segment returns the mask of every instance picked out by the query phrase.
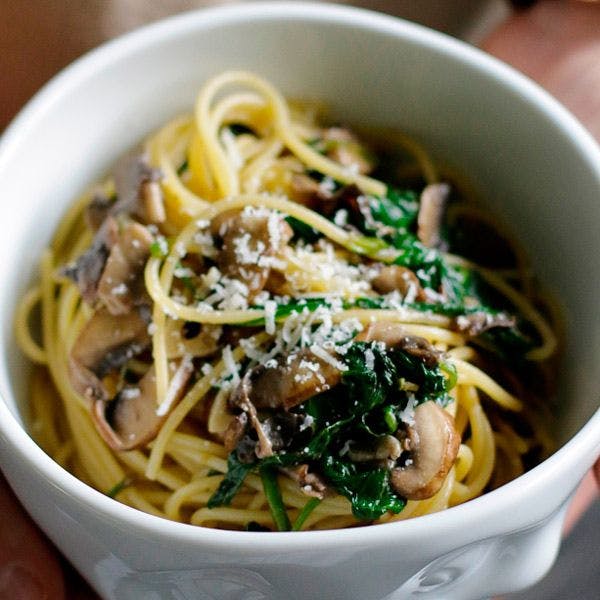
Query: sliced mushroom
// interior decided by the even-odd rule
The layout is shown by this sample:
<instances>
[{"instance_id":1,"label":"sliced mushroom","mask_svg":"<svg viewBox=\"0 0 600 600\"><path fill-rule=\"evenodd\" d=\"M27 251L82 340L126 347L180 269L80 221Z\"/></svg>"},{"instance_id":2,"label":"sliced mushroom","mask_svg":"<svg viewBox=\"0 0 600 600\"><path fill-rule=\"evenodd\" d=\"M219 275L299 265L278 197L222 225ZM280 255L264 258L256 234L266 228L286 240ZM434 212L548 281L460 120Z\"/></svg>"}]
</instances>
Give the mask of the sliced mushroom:
<instances>
[{"instance_id":1,"label":"sliced mushroom","mask_svg":"<svg viewBox=\"0 0 600 600\"><path fill-rule=\"evenodd\" d=\"M474 337L490 329L498 327L507 328L513 327L517 324L515 317L502 312L495 314L491 314L488 312L478 311L469 314L457 316L453 321L453 327L455 330L468 335Z\"/></svg>"},{"instance_id":2,"label":"sliced mushroom","mask_svg":"<svg viewBox=\"0 0 600 600\"><path fill-rule=\"evenodd\" d=\"M74 389L85 398L91 401L99 400L108 401L109 394L101 380L110 372L117 370L131 358L139 354L150 345L150 337L147 331L148 323L143 310L133 311L125 315L112 315L105 309L98 309L84 326L71 351L69 361L69 378Z\"/></svg>"},{"instance_id":3,"label":"sliced mushroom","mask_svg":"<svg viewBox=\"0 0 600 600\"><path fill-rule=\"evenodd\" d=\"M150 166L146 154L134 152L123 156L117 163L114 170L114 178L117 201L112 210L112 214L125 213L136 216L146 223L163 223L166 217L160 182L162 175L161 171Z\"/></svg>"},{"instance_id":4,"label":"sliced mushroom","mask_svg":"<svg viewBox=\"0 0 600 600\"><path fill-rule=\"evenodd\" d=\"M306 400L337 385L341 380L341 372L330 363L314 355L308 348L304 348L287 355L282 355L277 359L276 366L268 368L263 365L259 365L247 371L239 385L234 391L230 399L230 405L240 407L247 399L258 408L282 409L287 410L302 403Z\"/></svg>"},{"instance_id":5,"label":"sliced mushroom","mask_svg":"<svg viewBox=\"0 0 600 600\"><path fill-rule=\"evenodd\" d=\"M114 204L113 200L107 197L101 192L97 192L85 209L85 219L88 226L92 231L97 231L108 216Z\"/></svg>"},{"instance_id":6,"label":"sliced mushroom","mask_svg":"<svg viewBox=\"0 0 600 600\"><path fill-rule=\"evenodd\" d=\"M334 208L326 205L335 205L335 200L333 191L329 189L321 183L304 173L297 173L292 176L291 187L291 195L293 200L311 209L329 214Z\"/></svg>"},{"instance_id":7,"label":"sliced mushroom","mask_svg":"<svg viewBox=\"0 0 600 600\"><path fill-rule=\"evenodd\" d=\"M391 485L398 494L410 500L420 500L432 497L439 491L456 458L460 444L460 438L454 426L454 422L451 416L432 400L419 405L415 410L414 417L414 425L408 428L408 439L410 446L411 458L406 466L393 469L390 476Z\"/></svg>"},{"instance_id":8,"label":"sliced mushroom","mask_svg":"<svg viewBox=\"0 0 600 600\"><path fill-rule=\"evenodd\" d=\"M446 203L450 193L450 186L445 183L428 184L423 190L420 197L420 206L417 220L418 224L417 235L420 241L426 246L432 248L438 247L441 241L440 232Z\"/></svg>"},{"instance_id":9,"label":"sliced mushroom","mask_svg":"<svg viewBox=\"0 0 600 600\"><path fill-rule=\"evenodd\" d=\"M243 437L246 433L248 428L248 416L246 412L242 412L229 421L229 424L225 430L223 437L223 444L228 453L232 451L236 448Z\"/></svg>"},{"instance_id":10,"label":"sliced mushroom","mask_svg":"<svg viewBox=\"0 0 600 600\"><path fill-rule=\"evenodd\" d=\"M371 342L372 341L383 342L387 347L399 349L409 354L422 360L425 365L430 368L437 366L442 355L440 351L434 348L428 341L423 338L416 336L407 335L405 330L400 323L375 322L370 324L357 335L355 339L357 341Z\"/></svg>"},{"instance_id":11,"label":"sliced mushroom","mask_svg":"<svg viewBox=\"0 0 600 600\"><path fill-rule=\"evenodd\" d=\"M218 350L220 346L219 342L222 336L223 328L219 325L202 324L194 322L183 322L178 320L168 319L166 323L165 336L167 358L171 359L181 357L187 354L190 354L196 357L206 357L212 355Z\"/></svg>"},{"instance_id":12,"label":"sliced mushroom","mask_svg":"<svg viewBox=\"0 0 600 600\"><path fill-rule=\"evenodd\" d=\"M84 301L94 307L100 299L112 314L122 314L129 311L135 305L146 301L142 279L144 264L149 254L153 238L149 231L142 225L125 217L119 223L114 216L108 216L96 233L89 249L72 264L63 269L63 273L77 283Z\"/></svg>"},{"instance_id":13,"label":"sliced mushroom","mask_svg":"<svg viewBox=\"0 0 600 600\"><path fill-rule=\"evenodd\" d=\"M397 265L387 265L381 267L377 275L372 279L371 284L374 290L381 294L387 294L396 291L406 298L411 298L418 301L426 301L427 297L416 275L408 268Z\"/></svg>"},{"instance_id":14,"label":"sliced mushroom","mask_svg":"<svg viewBox=\"0 0 600 600\"><path fill-rule=\"evenodd\" d=\"M97 292L98 299L105 305L111 314L119 315L129 312L135 304L145 300L143 281L143 269L150 252L153 237L147 228L134 221L128 221L121 226L111 249L102 274L98 283Z\"/></svg>"},{"instance_id":15,"label":"sliced mushroom","mask_svg":"<svg viewBox=\"0 0 600 600\"><path fill-rule=\"evenodd\" d=\"M76 262L65 267L62 271L63 275L73 280L79 288L82 297L84 301L91 305L94 305L97 295L97 286L109 254L109 247L102 241L99 243L93 243L89 250L78 258Z\"/></svg>"},{"instance_id":16,"label":"sliced mushroom","mask_svg":"<svg viewBox=\"0 0 600 600\"><path fill-rule=\"evenodd\" d=\"M293 231L282 216L272 211L252 209L232 210L220 214L211 222L211 233L222 242L217 258L217 264L224 275L241 281L247 286L249 302L263 289L267 280L275 257L293 236Z\"/></svg>"},{"instance_id":17,"label":"sliced mushroom","mask_svg":"<svg viewBox=\"0 0 600 600\"><path fill-rule=\"evenodd\" d=\"M92 410L92 418L99 433L111 448L117 451L131 450L142 446L154 439L168 415L168 411L160 411L157 405L155 367L151 367L136 386L125 386L110 403L100 399L95 401ZM172 408L182 396L193 369L190 361L182 360L171 381L168 392L169 407Z\"/></svg>"},{"instance_id":18,"label":"sliced mushroom","mask_svg":"<svg viewBox=\"0 0 600 600\"><path fill-rule=\"evenodd\" d=\"M348 456L353 462L385 462L388 460L396 461L402 454L402 448L399 440L395 437L391 435L384 435L377 439L377 443L369 447L352 443L349 445Z\"/></svg>"}]
</instances>

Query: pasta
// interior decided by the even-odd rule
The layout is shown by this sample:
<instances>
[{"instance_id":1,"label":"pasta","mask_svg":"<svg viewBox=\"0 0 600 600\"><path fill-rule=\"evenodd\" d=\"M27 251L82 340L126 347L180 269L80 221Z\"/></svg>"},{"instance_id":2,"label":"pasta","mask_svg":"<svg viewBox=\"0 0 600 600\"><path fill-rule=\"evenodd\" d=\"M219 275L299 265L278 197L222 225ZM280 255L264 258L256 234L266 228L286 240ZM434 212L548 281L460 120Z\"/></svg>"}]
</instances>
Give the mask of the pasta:
<instances>
[{"instance_id":1,"label":"pasta","mask_svg":"<svg viewBox=\"0 0 600 600\"><path fill-rule=\"evenodd\" d=\"M36 366L31 388L32 433L54 460L100 491L150 514L196 525L241 529L319 529L388 522L431 513L469 500L516 477L552 450L539 401L551 388L546 372L558 342L522 250L459 187L416 141L389 131L382 135L321 124L317 105L287 102L271 84L248 72L226 72L204 84L192 115L179 116L147 139L141 152L124 156L108 179L90 190L67 212L41 262L41 280L25 294L16 316L16 337L21 348ZM33 321L40 312L41 340L36 337Z\"/></svg>"}]
</instances>

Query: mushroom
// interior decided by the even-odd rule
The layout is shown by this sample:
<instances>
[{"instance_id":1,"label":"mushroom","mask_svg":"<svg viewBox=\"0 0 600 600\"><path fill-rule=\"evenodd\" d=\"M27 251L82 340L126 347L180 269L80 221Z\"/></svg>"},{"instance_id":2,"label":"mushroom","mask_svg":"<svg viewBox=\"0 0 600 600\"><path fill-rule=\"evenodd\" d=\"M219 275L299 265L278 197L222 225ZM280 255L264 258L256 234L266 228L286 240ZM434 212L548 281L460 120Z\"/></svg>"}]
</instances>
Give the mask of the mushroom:
<instances>
[{"instance_id":1,"label":"mushroom","mask_svg":"<svg viewBox=\"0 0 600 600\"><path fill-rule=\"evenodd\" d=\"M107 400L110 395L102 381L107 374L120 368L131 358L139 354L150 345L150 337L147 331L148 321L144 314L148 309L133 311L125 315L113 315L103 308L95 312L85 325L76 340L69 357L69 377L72 387L88 401Z\"/></svg>"},{"instance_id":2,"label":"mushroom","mask_svg":"<svg viewBox=\"0 0 600 600\"><path fill-rule=\"evenodd\" d=\"M149 254L153 238L147 228L136 222L123 217L119 223L114 216L108 216L96 233L89 249L72 264L63 269L63 273L75 281L79 288L84 301L93 307L100 299L112 314L122 314L128 312L134 304L140 304L146 298L141 279L144 264Z\"/></svg>"},{"instance_id":3,"label":"mushroom","mask_svg":"<svg viewBox=\"0 0 600 600\"><path fill-rule=\"evenodd\" d=\"M406 298L413 298L418 301L425 301L427 298L416 275L408 268L397 265L388 265L380 267L378 274L371 280L371 285L374 290L381 294L387 294L396 291Z\"/></svg>"},{"instance_id":4,"label":"mushroom","mask_svg":"<svg viewBox=\"0 0 600 600\"><path fill-rule=\"evenodd\" d=\"M136 386L129 385L120 390L113 400L109 402L99 399L94 402L92 410L92 418L99 433L111 448L117 451L130 450L144 445L155 438L161 426L167 417L168 411L161 411L157 404L155 371L153 365L141 379ZM170 409L181 398L193 370L192 361L183 359L171 380L166 399Z\"/></svg>"},{"instance_id":5,"label":"mushroom","mask_svg":"<svg viewBox=\"0 0 600 600\"><path fill-rule=\"evenodd\" d=\"M408 335L402 325L398 323L378 322L370 323L370 324L357 335L355 339L357 341L371 342L372 341L383 342L387 347L399 349L409 354L422 360L427 367L432 368L438 365L441 356L441 352L433 347L428 341L421 337Z\"/></svg>"},{"instance_id":6,"label":"mushroom","mask_svg":"<svg viewBox=\"0 0 600 600\"><path fill-rule=\"evenodd\" d=\"M117 200L113 202L101 194L96 194L86 209L86 220L91 229L96 231L91 247L72 264L63 269L63 273L74 280L79 286L83 298L90 306L95 304L101 277L108 262L110 267L103 286L103 293L109 300L109 306L120 314L130 302L125 298L114 298L118 294L110 293L111 289L123 290L122 286L131 283L133 266L139 269L139 264L145 262L153 239L150 233L140 224L133 222L127 225L122 235L114 217L133 214L146 223L162 223L166 217L160 185L161 172L150 167L145 156L139 153L127 155L116 164L114 175ZM113 277L112 269L118 274Z\"/></svg>"},{"instance_id":7,"label":"mushroom","mask_svg":"<svg viewBox=\"0 0 600 600\"><path fill-rule=\"evenodd\" d=\"M101 226L104 221L109 215L114 203L111 199L106 196L100 191L97 191L94 195L85 210L85 222L92 231L97 231Z\"/></svg>"},{"instance_id":8,"label":"mushroom","mask_svg":"<svg viewBox=\"0 0 600 600\"><path fill-rule=\"evenodd\" d=\"M285 412L317 394L337 385L341 379L341 372L330 363L314 355L309 349L305 348L278 358L274 367L268 368L261 364L247 371L241 381L232 393L229 402L230 406L241 410L247 417L239 416L232 420L224 435L228 447L232 448L242 441L248 426L254 429L258 438L255 453L258 458L270 457L273 452L286 446L293 436L279 434L284 429L306 430L305 417L291 414L277 414L260 422L257 409L281 409Z\"/></svg>"},{"instance_id":9,"label":"mushroom","mask_svg":"<svg viewBox=\"0 0 600 600\"><path fill-rule=\"evenodd\" d=\"M166 329L165 336L167 359L178 358L188 354L198 357L206 357L215 353L220 347L219 341L222 337L223 327L219 325L203 324L188 321L182 323L182 321L169 318L166 322Z\"/></svg>"},{"instance_id":10,"label":"mushroom","mask_svg":"<svg viewBox=\"0 0 600 600\"><path fill-rule=\"evenodd\" d=\"M469 314L457 316L453 321L453 328L461 333L465 333L469 336L474 337L492 328L501 327L508 328L516 326L516 320L514 316L510 316L505 313L501 312L494 314L482 311L477 311Z\"/></svg>"},{"instance_id":11,"label":"mushroom","mask_svg":"<svg viewBox=\"0 0 600 600\"><path fill-rule=\"evenodd\" d=\"M264 288L269 275L270 269L277 255L293 236L293 231L281 215L272 211L250 208L246 209L226 211L218 215L211 223L211 232L214 237L221 239L222 245L217 257L217 264L224 275L239 280L247 286L249 302Z\"/></svg>"},{"instance_id":12,"label":"mushroom","mask_svg":"<svg viewBox=\"0 0 600 600\"><path fill-rule=\"evenodd\" d=\"M333 191L329 189L321 183L308 175L303 173L297 173L292 176L291 187L291 195L293 200L313 210L327 214L331 212L336 203L336 199Z\"/></svg>"},{"instance_id":13,"label":"mushroom","mask_svg":"<svg viewBox=\"0 0 600 600\"><path fill-rule=\"evenodd\" d=\"M280 356L273 367L259 365L247 371L242 380L232 394L229 404L239 407L248 399L257 408L283 409L287 410L298 405L317 394L336 386L341 381L341 371L330 363L314 355L309 348L304 348L289 354Z\"/></svg>"},{"instance_id":14,"label":"mushroom","mask_svg":"<svg viewBox=\"0 0 600 600\"><path fill-rule=\"evenodd\" d=\"M153 237L147 228L134 221L128 221L121 226L109 254L103 271L98 283L97 290L98 299L105 305L110 313L116 315L129 312L135 304L145 299L145 293L142 278L144 265L149 255ZM109 216L110 221L115 220Z\"/></svg>"},{"instance_id":15,"label":"mushroom","mask_svg":"<svg viewBox=\"0 0 600 600\"><path fill-rule=\"evenodd\" d=\"M416 408L414 414L414 425L408 427L408 434L407 438L410 446L411 457L405 466L392 469L390 479L393 489L400 495L410 500L420 500L432 497L439 491L456 458L460 444L460 438L454 426L453 418L442 408L433 401L427 401Z\"/></svg>"},{"instance_id":16,"label":"mushroom","mask_svg":"<svg viewBox=\"0 0 600 600\"><path fill-rule=\"evenodd\" d=\"M79 256L75 262L63 268L62 273L67 277L73 280L79 288L83 300L88 304L93 306L96 302L98 285L116 235L116 222L107 219L96 233L91 245L86 252Z\"/></svg>"},{"instance_id":17,"label":"mushroom","mask_svg":"<svg viewBox=\"0 0 600 600\"><path fill-rule=\"evenodd\" d=\"M137 216L146 223L161 223L165 221L166 217L160 182L162 175L161 171L150 166L146 155L137 151L124 156L115 164L114 174L115 188L117 200L111 212L115 214L123 212Z\"/></svg>"},{"instance_id":18,"label":"mushroom","mask_svg":"<svg viewBox=\"0 0 600 600\"><path fill-rule=\"evenodd\" d=\"M432 248L436 247L441 243L440 232L444 210L450 191L450 186L445 183L428 184L423 190L420 197L420 206L417 221L418 224L417 235L420 241L426 246Z\"/></svg>"},{"instance_id":19,"label":"mushroom","mask_svg":"<svg viewBox=\"0 0 600 600\"><path fill-rule=\"evenodd\" d=\"M361 446L354 443L350 444L348 451L348 457L354 462L367 462L376 461L380 462L390 460L395 462L402 455L402 449L399 439L391 435L383 435L378 438L375 445L368 447Z\"/></svg>"}]
</instances>

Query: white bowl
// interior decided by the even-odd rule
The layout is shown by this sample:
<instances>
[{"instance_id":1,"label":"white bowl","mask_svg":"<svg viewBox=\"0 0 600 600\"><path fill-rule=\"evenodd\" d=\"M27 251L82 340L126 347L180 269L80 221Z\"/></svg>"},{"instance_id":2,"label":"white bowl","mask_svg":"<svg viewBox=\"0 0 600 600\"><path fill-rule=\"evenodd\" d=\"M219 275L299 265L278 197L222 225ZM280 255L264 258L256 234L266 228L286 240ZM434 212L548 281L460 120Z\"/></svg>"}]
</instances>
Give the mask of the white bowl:
<instances>
[{"instance_id":1,"label":"white bowl","mask_svg":"<svg viewBox=\"0 0 600 600\"><path fill-rule=\"evenodd\" d=\"M0 382L0 454L6 476L33 517L104 598L333 599L427 598L467 600L522 588L535 582L549 569L557 551L565 504L600 450L600 413L597 409L600 384L600 331L597 308L600 291L600 152L584 129L560 106L536 86L504 65L457 41L397 19L353 9L303 3L259 4L192 12L152 25L108 44L81 59L46 86L6 131L0 147L0 224L1 337ZM560 450L532 471L490 494L444 512L404 522L339 531L267 534L210 530L170 522L130 509L86 486L49 459L23 430L19 409L25 405L28 366L15 347L12 328L14 310L64 209L86 185L100 177L119 154L175 113L190 108L200 85L210 76L228 68L253 69L282 88L287 95L324 99L344 122L393 126L413 133L440 158L457 165L484 192L494 210L506 216L530 250L537 272L564 300L568 337L559 395Z\"/></svg>"}]
</instances>

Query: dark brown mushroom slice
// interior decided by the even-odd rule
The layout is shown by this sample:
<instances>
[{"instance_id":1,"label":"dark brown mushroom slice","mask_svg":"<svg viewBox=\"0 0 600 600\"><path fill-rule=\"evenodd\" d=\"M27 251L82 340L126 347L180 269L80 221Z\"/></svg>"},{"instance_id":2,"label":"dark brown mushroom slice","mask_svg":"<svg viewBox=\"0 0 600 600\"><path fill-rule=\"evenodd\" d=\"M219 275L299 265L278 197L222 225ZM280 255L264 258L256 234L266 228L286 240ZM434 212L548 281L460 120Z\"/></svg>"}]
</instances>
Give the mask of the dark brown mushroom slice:
<instances>
[{"instance_id":1,"label":"dark brown mushroom slice","mask_svg":"<svg viewBox=\"0 0 600 600\"><path fill-rule=\"evenodd\" d=\"M270 273L270 259L280 252L293 236L293 230L281 215L270 211L253 210L249 211L235 209L221 213L211 222L211 234L220 241L220 250L217 256L217 264L223 275L239 280L248 287L248 300L252 301L255 296L263 290Z\"/></svg>"},{"instance_id":2,"label":"dark brown mushroom slice","mask_svg":"<svg viewBox=\"0 0 600 600\"><path fill-rule=\"evenodd\" d=\"M156 379L154 367L149 369L136 386L129 385L124 387L112 401L96 400L93 405L92 416L95 425L99 433L111 448L117 451L131 450L143 446L155 438L171 410L182 397L189 379L193 370L190 360L182 359L170 383L168 392L169 400L169 409L163 413L159 410L156 393Z\"/></svg>"},{"instance_id":3,"label":"dark brown mushroom slice","mask_svg":"<svg viewBox=\"0 0 600 600\"><path fill-rule=\"evenodd\" d=\"M356 341L372 342L373 341L382 342L389 348L399 349L420 359L427 367L432 368L438 365L442 354L439 350L435 349L428 341L423 338L417 336L407 335L406 331L400 323L380 322L371 323L361 332L355 338Z\"/></svg>"},{"instance_id":4,"label":"dark brown mushroom slice","mask_svg":"<svg viewBox=\"0 0 600 600\"><path fill-rule=\"evenodd\" d=\"M322 212L328 215L333 211L337 203L334 193L328 189L319 182L308 175L303 173L297 173L292 176L291 187L291 196L293 200L309 208L318 212Z\"/></svg>"},{"instance_id":5,"label":"dark brown mushroom slice","mask_svg":"<svg viewBox=\"0 0 600 600\"><path fill-rule=\"evenodd\" d=\"M85 210L85 219L86 223L91 230L95 232L100 228L105 220L109 215L114 204L114 200L107 197L101 192L96 192Z\"/></svg>"},{"instance_id":6,"label":"dark brown mushroom slice","mask_svg":"<svg viewBox=\"0 0 600 600\"><path fill-rule=\"evenodd\" d=\"M467 334L468 336L475 337L488 330L494 328L508 328L516 326L516 318L507 314L502 312L494 314L483 311L477 311L471 313L455 317L452 322L452 328L456 331Z\"/></svg>"},{"instance_id":7,"label":"dark brown mushroom slice","mask_svg":"<svg viewBox=\"0 0 600 600\"><path fill-rule=\"evenodd\" d=\"M118 227L116 221L111 218L106 218L96 233L90 247L71 264L63 268L62 273L74 281L79 288L82 297L87 304L94 306L97 299L98 285L107 261L118 234Z\"/></svg>"},{"instance_id":8,"label":"dark brown mushroom slice","mask_svg":"<svg viewBox=\"0 0 600 600\"><path fill-rule=\"evenodd\" d=\"M430 248L438 247L441 241L440 232L446 203L450 193L450 186L445 183L428 184L423 190L420 197L420 206L417 219L418 226L417 235L420 241L426 246Z\"/></svg>"},{"instance_id":9,"label":"dark brown mushroom slice","mask_svg":"<svg viewBox=\"0 0 600 600\"><path fill-rule=\"evenodd\" d=\"M414 295L415 300L420 301L426 301L427 297L415 273L408 268L397 265L385 265L380 268L378 273L371 281L371 285L374 290L381 294L388 294L396 291L404 297Z\"/></svg>"},{"instance_id":10,"label":"dark brown mushroom slice","mask_svg":"<svg viewBox=\"0 0 600 600\"><path fill-rule=\"evenodd\" d=\"M276 365L272 367L259 365L247 371L242 380L232 394L230 401L231 406L240 408L247 399L257 408L283 409L287 410L322 392L326 391L336 386L341 380L342 372L330 363L312 353L309 348L304 348L285 355L281 355L276 361Z\"/></svg>"},{"instance_id":11,"label":"dark brown mushroom slice","mask_svg":"<svg viewBox=\"0 0 600 600\"><path fill-rule=\"evenodd\" d=\"M148 322L144 310L136 310L124 315L112 315L106 309L102 308L95 312L85 325L76 340L69 357L69 378L74 390L90 401L108 400L108 393L101 380L108 373L119 369L130 359L147 349L151 341L148 332Z\"/></svg>"},{"instance_id":12,"label":"dark brown mushroom slice","mask_svg":"<svg viewBox=\"0 0 600 600\"><path fill-rule=\"evenodd\" d=\"M117 201L112 210L112 214L125 213L136 216L146 223L161 223L165 221L166 217L160 182L163 176L161 171L150 166L147 155L137 150L122 157L117 163L113 172Z\"/></svg>"},{"instance_id":13,"label":"dark brown mushroom slice","mask_svg":"<svg viewBox=\"0 0 600 600\"><path fill-rule=\"evenodd\" d=\"M460 445L460 437L455 428L453 417L433 401L429 401L420 405L415 409L414 418L414 424L408 428L408 440L410 447L410 459L405 467L395 467L391 472L390 481L393 488L398 494L410 500L421 500L432 497L438 492L456 459Z\"/></svg>"},{"instance_id":14,"label":"dark brown mushroom slice","mask_svg":"<svg viewBox=\"0 0 600 600\"><path fill-rule=\"evenodd\" d=\"M146 261L149 256L153 238L147 228L134 221L128 221L121 226L117 239L111 249L100 279L98 283L97 294L98 298L112 314L123 314L129 312L134 305L146 300L146 296L143 283L143 271Z\"/></svg>"}]
</instances>

